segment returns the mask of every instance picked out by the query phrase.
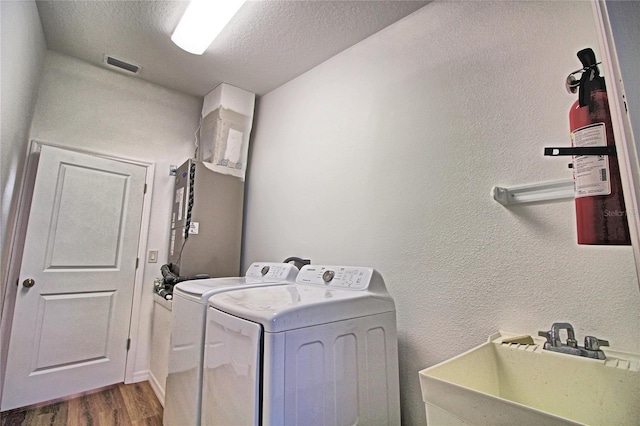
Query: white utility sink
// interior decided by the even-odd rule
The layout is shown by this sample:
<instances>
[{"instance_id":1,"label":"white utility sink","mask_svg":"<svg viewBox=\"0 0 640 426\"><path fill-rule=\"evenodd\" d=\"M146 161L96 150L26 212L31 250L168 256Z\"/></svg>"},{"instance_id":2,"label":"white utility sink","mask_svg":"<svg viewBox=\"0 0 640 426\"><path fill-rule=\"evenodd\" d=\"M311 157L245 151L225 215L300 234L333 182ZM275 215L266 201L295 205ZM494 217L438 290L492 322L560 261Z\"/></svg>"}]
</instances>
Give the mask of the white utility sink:
<instances>
[{"instance_id":1,"label":"white utility sink","mask_svg":"<svg viewBox=\"0 0 640 426\"><path fill-rule=\"evenodd\" d=\"M607 359L601 360L553 352L543 349L545 338L533 337L534 344L501 343L518 335L500 332L489 337L488 342L449 360L421 371L420 376L423 399L426 405L427 421L430 426L447 424L470 425L573 425L577 424L598 425L640 425L640 355L604 349Z\"/></svg>"}]
</instances>

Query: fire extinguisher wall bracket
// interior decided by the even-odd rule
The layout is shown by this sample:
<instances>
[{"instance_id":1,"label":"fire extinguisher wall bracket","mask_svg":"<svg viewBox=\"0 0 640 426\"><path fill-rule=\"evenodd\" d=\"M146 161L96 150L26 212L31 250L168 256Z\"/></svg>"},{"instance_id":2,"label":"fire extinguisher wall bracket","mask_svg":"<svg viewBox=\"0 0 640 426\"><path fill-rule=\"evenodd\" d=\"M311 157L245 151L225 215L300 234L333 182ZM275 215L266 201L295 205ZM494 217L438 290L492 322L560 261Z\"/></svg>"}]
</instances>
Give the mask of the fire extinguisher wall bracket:
<instances>
[{"instance_id":1,"label":"fire extinguisher wall bracket","mask_svg":"<svg viewBox=\"0 0 640 426\"><path fill-rule=\"evenodd\" d=\"M582 156L586 155L601 156L616 156L616 150L615 146L600 146L596 147L548 147L544 149L544 156Z\"/></svg>"}]
</instances>

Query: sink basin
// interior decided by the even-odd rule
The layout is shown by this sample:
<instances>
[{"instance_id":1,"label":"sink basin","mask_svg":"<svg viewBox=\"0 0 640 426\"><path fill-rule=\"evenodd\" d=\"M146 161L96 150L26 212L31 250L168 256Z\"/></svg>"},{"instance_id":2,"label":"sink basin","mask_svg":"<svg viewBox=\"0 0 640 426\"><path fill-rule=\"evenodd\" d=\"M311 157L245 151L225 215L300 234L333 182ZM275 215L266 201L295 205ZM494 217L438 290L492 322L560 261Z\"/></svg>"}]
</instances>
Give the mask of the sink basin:
<instances>
[{"instance_id":1,"label":"sink basin","mask_svg":"<svg viewBox=\"0 0 640 426\"><path fill-rule=\"evenodd\" d=\"M548 351L543 349L545 338L534 337L534 344L502 343L517 334L499 332L489 337L488 342L456 357L421 371L419 375L429 425L455 424L462 425L500 424L571 425L581 424L594 425L640 425L640 355L604 349L607 359L599 360Z\"/></svg>"}]
</instances>

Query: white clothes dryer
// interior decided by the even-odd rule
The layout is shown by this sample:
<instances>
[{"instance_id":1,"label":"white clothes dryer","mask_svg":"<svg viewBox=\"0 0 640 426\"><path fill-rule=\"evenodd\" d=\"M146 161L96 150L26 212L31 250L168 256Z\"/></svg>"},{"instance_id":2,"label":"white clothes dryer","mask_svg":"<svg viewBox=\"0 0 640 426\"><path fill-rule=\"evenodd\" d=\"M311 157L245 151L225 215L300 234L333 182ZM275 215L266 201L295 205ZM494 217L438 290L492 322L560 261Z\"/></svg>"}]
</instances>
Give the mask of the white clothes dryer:
<instances>
[{"instance_id":1,"label":"white clothes dryer","mask_svg":"<svg viewBox=\"0 0 640 426\"><path fill-rule=\"evenodd\" d=\"M201 400L202 396L202 369L204 350L204 338L207 304L209 296L225 291L295 282L298 270L293 264L283 263L255 262L248 269L245 277L235 277L192 280L182 282L176 285L173 292L172 313L172 324L168 371L166 385L163 424L167 426L200 425Z\"/></svg>"},{"instance_id":2,"label":"white clothes dryer","mask_svg":"<svg viewBox=\"0 0 640 426\"><path fill-rule=\"evenodd\" d=\"M231 291L211 296L207 313L203 383L202 425L305 425L400 425L397 337L395 307L380 274L372 268L305 265L300 271L295 283L262 288Z\"/></svg>"}]
</instances>

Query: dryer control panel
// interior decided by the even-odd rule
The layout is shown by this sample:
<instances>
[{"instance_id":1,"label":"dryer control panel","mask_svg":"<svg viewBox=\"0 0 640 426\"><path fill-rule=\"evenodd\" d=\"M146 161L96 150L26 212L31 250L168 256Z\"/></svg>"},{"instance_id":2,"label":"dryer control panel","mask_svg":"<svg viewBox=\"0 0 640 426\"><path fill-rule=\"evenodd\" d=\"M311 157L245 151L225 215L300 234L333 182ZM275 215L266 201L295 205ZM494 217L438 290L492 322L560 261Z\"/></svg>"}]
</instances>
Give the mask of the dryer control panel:
<instances>
[{"instance_id":1,"label":"dryer control panel","mask_svg":"<svg viewBox=\"0 0 640 426\"><path fill-rule=\"evenodd\" d=\"M262 279L278 279L294 281L296 276L297 276L298 270L293 264L285 263L259 262L255 262L251 264L246 273L246 277Z\"/></svg>"},{"instance_id":2,"label":"dryer control panel","mask_svg":"<svg viewBox=\"0 0 640 426\"><path fill-rule=\"evenodd\" d=\"M364 267L334 266L305 265L297 276L296 282L300 284L307 284L327 287L356 290L364 290L368 288L374 268Z\"/></svg>"}]
</instances>

